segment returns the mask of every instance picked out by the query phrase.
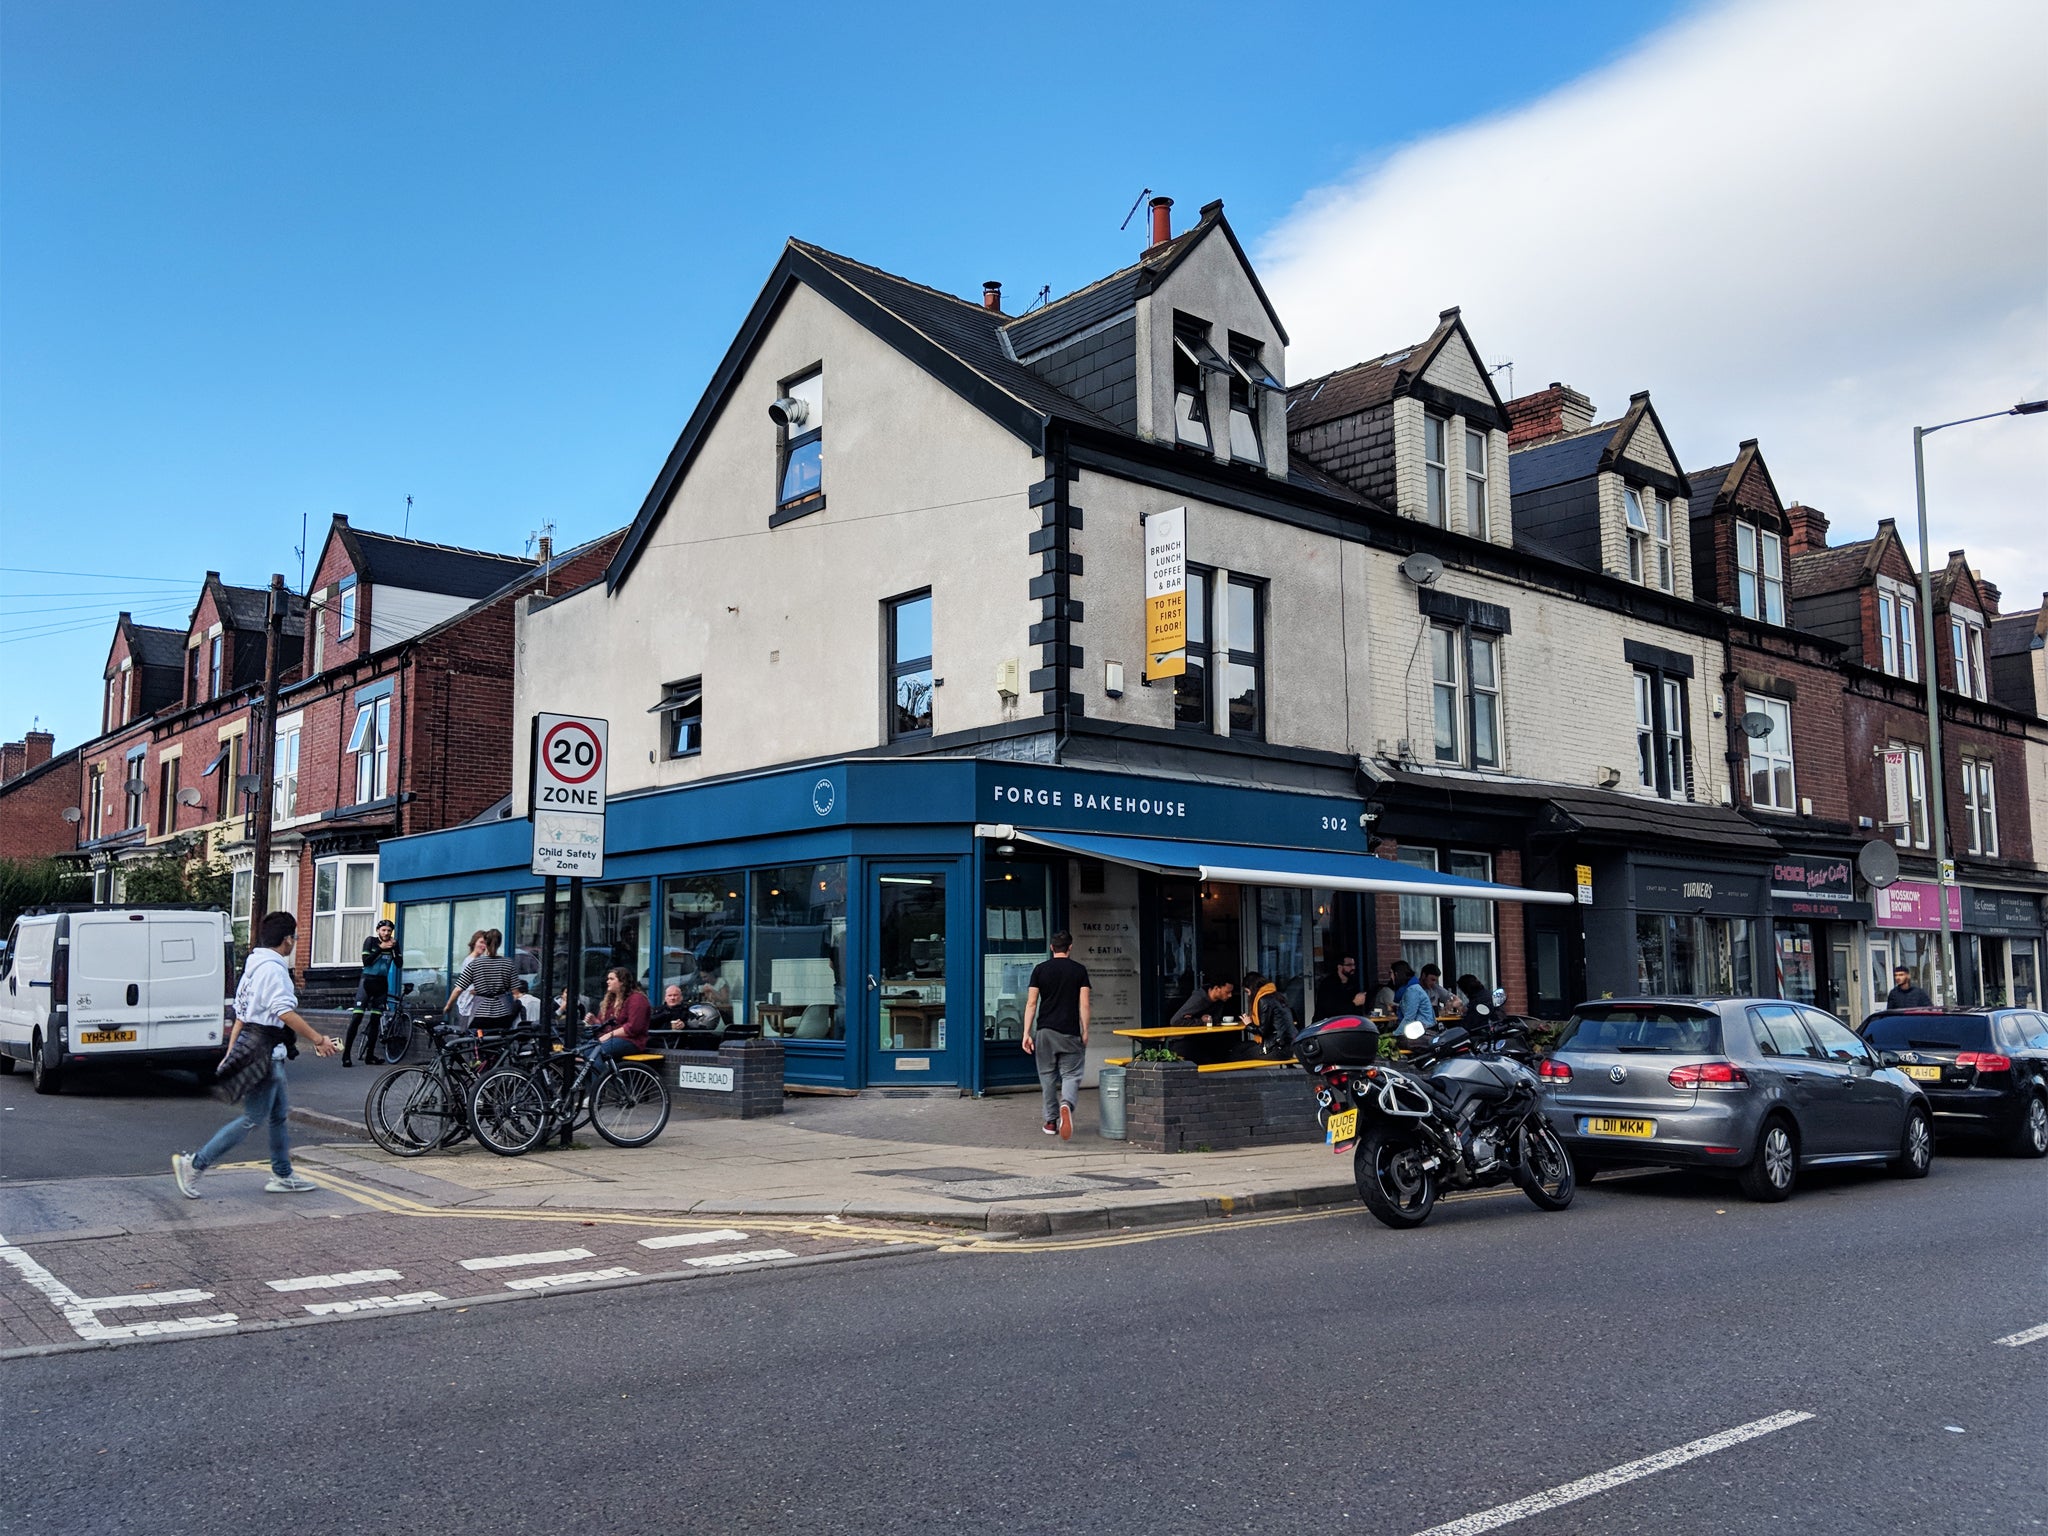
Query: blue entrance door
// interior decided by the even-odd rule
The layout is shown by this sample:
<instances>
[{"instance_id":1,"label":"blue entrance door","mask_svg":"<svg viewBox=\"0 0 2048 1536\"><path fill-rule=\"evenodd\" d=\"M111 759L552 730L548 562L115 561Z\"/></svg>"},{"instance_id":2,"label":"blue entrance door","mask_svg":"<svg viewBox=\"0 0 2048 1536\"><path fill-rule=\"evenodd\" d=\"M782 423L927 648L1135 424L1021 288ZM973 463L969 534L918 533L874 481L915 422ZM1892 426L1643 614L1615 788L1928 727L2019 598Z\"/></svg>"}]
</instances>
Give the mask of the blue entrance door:
<instances>
[{"instance_id":1,"label":"blue entrance door","mask_svg":"<svg viewBox=\"0 0 2048 1536\"><path fill-rule=\"evenodd\" d=\"M969 1045L970 999L966 976L949 976L949 917L957 874L954 861L869 863L869 952L872 968L864 979L870 1084L957 1085L961 1080L960 1060Z\"/></svg>"}]
</instances>

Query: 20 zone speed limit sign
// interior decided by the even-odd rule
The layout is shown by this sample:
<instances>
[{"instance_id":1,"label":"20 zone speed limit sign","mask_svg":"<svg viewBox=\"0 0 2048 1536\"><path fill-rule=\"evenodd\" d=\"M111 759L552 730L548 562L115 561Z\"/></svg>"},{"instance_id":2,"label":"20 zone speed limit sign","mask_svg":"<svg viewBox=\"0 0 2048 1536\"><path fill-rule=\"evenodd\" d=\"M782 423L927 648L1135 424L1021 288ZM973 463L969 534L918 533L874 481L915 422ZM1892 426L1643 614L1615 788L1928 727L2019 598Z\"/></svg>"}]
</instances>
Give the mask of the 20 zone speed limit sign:
<instances>
[{"instance_id":1,"label":"20 zone speed limit sign","mask_svg":"<svg viewBox=\"0 0 2048 1536\"><path fill-rule=\"evenodd\" d=\"M539 713L535 721L532 790L532 807L535 812L563 811L601 816L605 809L608 723L603 719Z\"/></svg>"}]
</instances>

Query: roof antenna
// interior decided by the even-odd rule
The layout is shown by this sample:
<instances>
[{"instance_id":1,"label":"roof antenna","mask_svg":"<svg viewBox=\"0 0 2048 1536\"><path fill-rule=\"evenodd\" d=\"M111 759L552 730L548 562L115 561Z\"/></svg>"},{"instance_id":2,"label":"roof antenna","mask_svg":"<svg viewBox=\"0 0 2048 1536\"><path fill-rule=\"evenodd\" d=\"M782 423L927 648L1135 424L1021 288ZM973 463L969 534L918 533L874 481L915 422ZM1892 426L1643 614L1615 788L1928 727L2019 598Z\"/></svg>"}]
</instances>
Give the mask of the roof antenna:
<instances>
[{"instance_id":1,"label":"roof antenna","mask_svg":"<svg viewBox=\"0 0 2048 1536\"><path fill-rule=\"evenodd\" d=\"M1512 359L1493 366L1488 371L1490 376L1506 371L1508 378L1508 398L1513 399L1515 396L1512 371L1514 366Z\"/></svg>"},{"instance_id":2,"label":"roof antenna","mask_svg":"<svg viewBox=\"0 0 2048 1536\"><path fill-rule=\"evenodd\" d=\"M1121 233L1127 228L1130 220L1151 193L1152 189L1146 187L1141 190L1126 216L1119 227Z\"/></svg>"},{"instance_id":3,"label":"roof antenna","mask_svg":"<svg viewBox=\"0 0 2048 1536\"><path fill-rule=\"evenodd\" d=\"M1027 313L1049 303L1050 285L1046 284L1041 286L1033 303Z\"/></svg>"},{"instance_id":4,"label":"roof antenna","mask_svg":"<svg viewBox=\"0 0 2048 1536\"><path fill-rule=\"evenodd\" d=\"M409 537L409 518L413 503L413 497L410 493L405 496L405 513L402 525L402 537Z\"/></svg>"},{"instance_id":5,"label":"roof antenna","mask_svg":"<svg viewBox=\"0 0 2048 1536\"><path fill-rule=\"evenodd\" d=\"M302 509L302 519L301 540L295 551L299 559L300 577L298 590L302 595L306 589L305 564L307 537L307 513Z\"/></svg>"}]
</instances>

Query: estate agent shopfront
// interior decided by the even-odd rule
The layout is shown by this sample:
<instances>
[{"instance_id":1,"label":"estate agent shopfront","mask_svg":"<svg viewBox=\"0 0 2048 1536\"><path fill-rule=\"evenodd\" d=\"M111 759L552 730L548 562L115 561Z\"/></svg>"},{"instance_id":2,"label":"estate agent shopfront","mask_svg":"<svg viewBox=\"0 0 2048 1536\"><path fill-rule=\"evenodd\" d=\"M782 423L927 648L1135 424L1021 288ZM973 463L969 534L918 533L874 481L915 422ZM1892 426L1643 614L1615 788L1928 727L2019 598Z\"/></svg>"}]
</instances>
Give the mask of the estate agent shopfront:
<instances>
[{"instance_id":1,"label":"estate agent shopfront","mask_svg":"<svg viewBox=\"0 0 2048 1536\"><path fill-rule=\"evenodd\" d=\"M784 1044L790 1083L833 1088L912 1084L982 1089L1033 1080L1035 1068L1020 1046L1027 979L1058 929L1070 927L1095 983L1091 1067L1120 1049L1112 1030L1163 1021L1200 981L1238 980L1251 968L1272 977L1309 1018L1317 981L1344 955L1366 958L1373 892L1433 896L1465 906L1505 899L1558 902L1570 899L1462 880L1368 856L1356 799L985 760L882 759L842 762L612 799L604 876L585 885L581 958L559 951L556 975L575 974L584 999L595 999L610 965L628 964L657 998L670 983ZM424 1004L437 1006L472 931L495 926L514 937L523 973L540 971L541 881L529 874L530 830L525 821L502 820L386 843L383 870L389 899L397 905L407 975ZM567 911L557 909L558 945L567 945Z\"/></svg>"}]
</instances>

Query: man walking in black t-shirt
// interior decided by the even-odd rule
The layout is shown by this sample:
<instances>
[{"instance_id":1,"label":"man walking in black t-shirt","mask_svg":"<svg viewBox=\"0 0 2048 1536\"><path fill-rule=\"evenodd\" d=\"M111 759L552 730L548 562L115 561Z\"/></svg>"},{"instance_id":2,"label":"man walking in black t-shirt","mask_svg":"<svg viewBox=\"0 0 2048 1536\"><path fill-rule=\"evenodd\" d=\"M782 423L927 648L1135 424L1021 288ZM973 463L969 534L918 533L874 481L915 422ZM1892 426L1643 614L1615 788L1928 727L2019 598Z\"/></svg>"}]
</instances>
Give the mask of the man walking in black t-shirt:
<instances>
[{"instance_id":1,"label":"man walking in black t-shirt","mask_svg":"<svg viewBox=\"0 0 2048 1536\"><path fill-rule=\"evenodd\" d=\"M1090 1017L1090 981L1086 968L1070 958L1072 936L1061 930L1050 938L1051 957L1034 968L1030 978L1025 1008L1022 1049L1035 1057L1041 1085L1045 1133L1071 1139L1074 1111L1083 1072Z\"/></svg>"}]
</instances>

